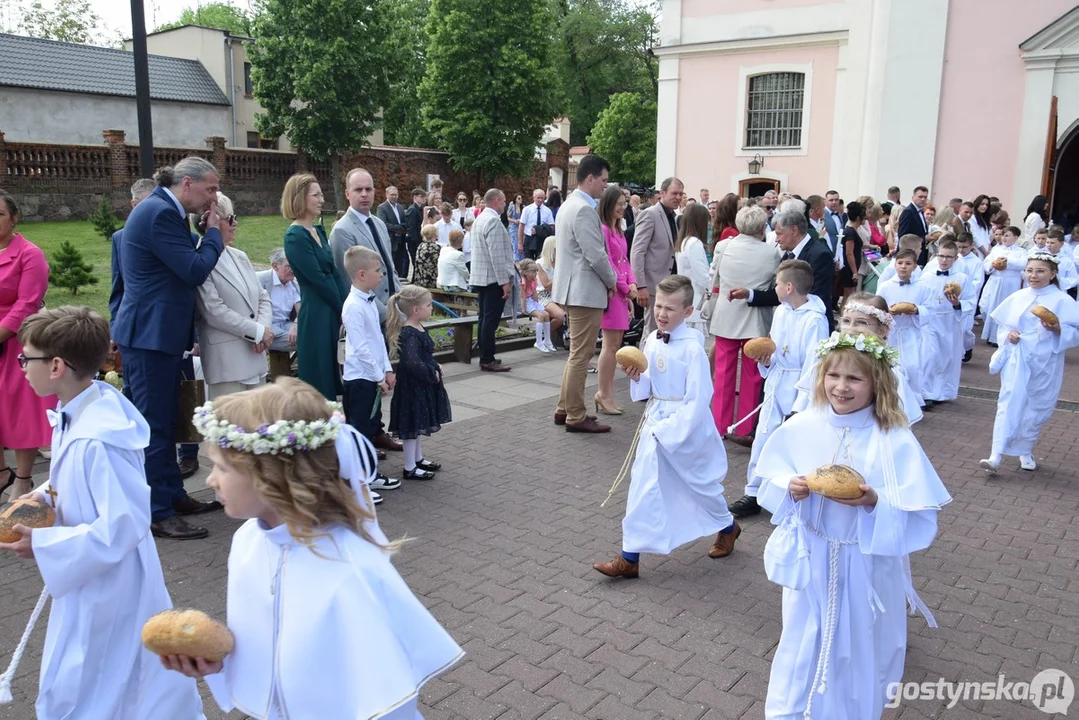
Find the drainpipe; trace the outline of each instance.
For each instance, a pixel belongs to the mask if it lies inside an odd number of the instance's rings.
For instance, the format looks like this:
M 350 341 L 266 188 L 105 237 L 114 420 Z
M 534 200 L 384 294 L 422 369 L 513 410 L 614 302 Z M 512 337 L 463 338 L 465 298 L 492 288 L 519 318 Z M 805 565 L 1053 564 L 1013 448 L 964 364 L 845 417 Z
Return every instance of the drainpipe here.
M 228 44 L 229 67 L 230 107 L 231 111 L 232 129 L 231 135 L 232 141 L 232 147 L 237 147 L 237 134 L 236 127 L 237 123 L 236 104 L 235 72 L 233 39 L 228 31 L 225 31 L 227 46 Z

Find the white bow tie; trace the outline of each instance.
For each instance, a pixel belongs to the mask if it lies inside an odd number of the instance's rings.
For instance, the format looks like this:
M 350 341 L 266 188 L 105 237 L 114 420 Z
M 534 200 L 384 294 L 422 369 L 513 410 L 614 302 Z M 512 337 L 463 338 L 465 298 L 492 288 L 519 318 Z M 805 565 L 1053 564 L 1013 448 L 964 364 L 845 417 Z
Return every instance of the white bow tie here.
M 62 431 L 66 430 L 66 427 L 69 422 L 69 417 L 65 412 L 47 409 L 46 414 L 50 425 L 55 428 L 59 425 L 61 430 Z

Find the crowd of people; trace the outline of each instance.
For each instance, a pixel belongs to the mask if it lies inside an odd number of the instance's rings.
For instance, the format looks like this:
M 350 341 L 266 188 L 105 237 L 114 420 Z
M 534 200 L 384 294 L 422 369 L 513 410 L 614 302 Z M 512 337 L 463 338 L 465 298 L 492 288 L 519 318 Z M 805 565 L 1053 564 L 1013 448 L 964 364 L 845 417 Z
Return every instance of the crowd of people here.
M 377 208 L 375 178 L 360 167 L 344 177 L 348 205 L 327 234 L 321 221 L 325 198 L 317 177 L 299 173 L 286 182 L 279 208 L 291 223 L 262 273 L 235 244 L 239 221 L 211 163 L 191 157 L 132 187 L 132 214 L 114 241 L 111 323 L 87 308 L 41 308 L 49 271 L 42 252 L 16 233 L 18 203 L 0 191 L 0 387 L 18 402 L 0 408 L 0 442 L 19 451 L 6 479 L 16 498 L 57 507 L 57 527 L 15 527 L 20 539 L 0 548 L 37 561 L 49 594 L 55 598 L 44 660 L 38 714 L 50 718 L 88 701 L 107 716 L 201 718 L 194 678 L 205 678 L 222 709 L 253 708 L 258 717 L 341 715 L 416 720 L 418 687 L 464 655 L 393 570 L 374 506 L 403 483 L 377 469 L 387 450 L 404 453 L 404 480 L 433 480 L 441 469 L 421 444 L 453 416 L 429 330 L 434 290 L 476 294 L 481 372 L 511 372 L 496 356 L 495 336 L 508 301 L 536 322 L 536 350 L 548 354 L 568 334 L 568 353 L 553 422 L 571 433 L 607 434 L 597 414 L 617 415 L 615 374 L 627 375 L 633 401 L 648 401 L 622 473 L 631 476 L 620 554 L 593 567 L 608 578 L 638 578 L 642 554 L 665 554 L 699 537 L 714 536 L 708 557 L 729 557 L 743 529 L 737 520 L 769 511 L 776 526 L 763 555 L 767 577 L 784 588 L 783 628 L 766 700 L 767 717 L 881 717 L 887 686 L 903 677 L 907 604 L 934 620 L 914 588 L 908 556 L 932 543 L 947 491 L 910 429 L 926 408 L 957 400 L 962 363 L 971 359 L 979 319 L 1001 387 L 989 454 L 981 466 L 995 474 L 1006 455 L 1035 470 L 1034 447 L 1059 398 L 1066 351 L 1079 343 L 1075 233 L 1047 223 L 1045 197 L 1036 197 L 1018 228 L 995 198 L 982 195 L 934 209 L 923 186 L 902 206 L 895 187 L 884 204 L 867 195 L 845 203 L 835 191 L 803 198 L 771 191 L 760 198 L 689 198 L 679 178 L 664 179 L 655 198 L 643 199 L 608 181 L 610 164 L 593 154 L 580 159 L 576 188 L 565 197 L 537 188 L 529 205 L 494 188 L 442 204 L 440 190 L 415 189 L 406 210 L 391 186 Z M 229 565 L 228 622 L 237 650 L 224 661 L 174 653 L 155 659 L 139 646 L 138 629 L 150 615 L 171 606 L 151 534 L 179 540 L 208 534 L 183 517 L 222 509 L 245 523 L 235 535 Z M 175 446 L 182 386 L 197 356 L 209 399 L 191 419 L 214 465 L 208 481 L 220 500 L 197 502 L 183 489 L 185 451 Z M 729 507 L 722 493 L 728 470 L 724 440 L 751 448 L 744 493 Z M 113 346 L 123 359 L 124 393 L 94 379 Z M 295 351 L 298 377 L 268 381 L 270 353 Z M 51 442 L 50 481 L 31 489 L 32 452 Z M 619 353 L 634 322 L 642 325 L 641 353 Z M 584 386 L 594 360 L 599 383 L 589 415 Z M 278 602 L 307 608 L 312 621 L 274 611 Z M 88 655 L 112 660 L 101 665 L 72 662 Z M 381 402 L 393 391 L 386 423 Z M 372 614 L 368 602 L 395 611 Z M 78 632 L 88 614 L 94 630 Z

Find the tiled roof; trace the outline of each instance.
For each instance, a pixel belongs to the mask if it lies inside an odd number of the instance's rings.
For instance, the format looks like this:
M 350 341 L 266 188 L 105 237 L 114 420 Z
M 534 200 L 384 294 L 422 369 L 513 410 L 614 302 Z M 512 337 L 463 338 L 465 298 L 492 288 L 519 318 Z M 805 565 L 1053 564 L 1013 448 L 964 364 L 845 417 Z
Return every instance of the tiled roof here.
M 8 86 L 81 93 L 128 97 L 135 97 L 134 54 L 128 51 L 5 34 L 0 34 L 0 86 Z M 229 101 L 201 63 L 201 61 L 150 55 L 148 60 L 151 98 L 157 100 L 216 105 L 228 105 Z

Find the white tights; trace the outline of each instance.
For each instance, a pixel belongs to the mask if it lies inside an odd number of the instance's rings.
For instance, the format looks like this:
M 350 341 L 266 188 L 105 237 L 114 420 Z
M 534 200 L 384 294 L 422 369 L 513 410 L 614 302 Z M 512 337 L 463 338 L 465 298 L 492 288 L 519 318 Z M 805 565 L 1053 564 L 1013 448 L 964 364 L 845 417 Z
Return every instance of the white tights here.
M 411 471 L 415 469 L 418 462 L 424 459 L 420 444 L 420 438 L 414 439 L 406 439 L 402 441 L 403 446 L 404 462 L 405 470 Z

